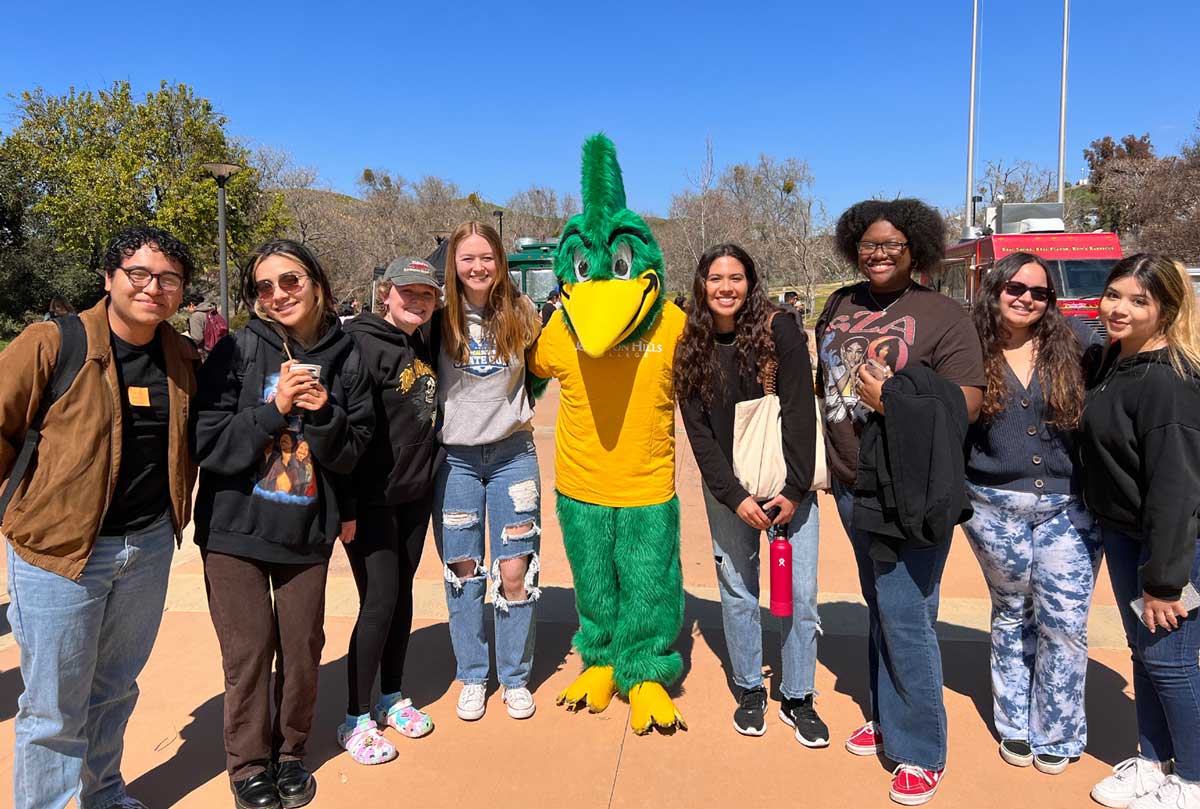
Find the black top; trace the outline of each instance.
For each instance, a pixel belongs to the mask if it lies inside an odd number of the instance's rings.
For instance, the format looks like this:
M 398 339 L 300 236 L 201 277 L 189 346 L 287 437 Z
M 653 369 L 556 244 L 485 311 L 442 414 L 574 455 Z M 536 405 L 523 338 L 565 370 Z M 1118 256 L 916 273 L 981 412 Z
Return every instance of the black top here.
M 764 392 L 759 380 L 741 377 L 733 333 L 716 335 L 717 357 L 722 376 L 715 388 L 712 404 L 706 411 L 698 397 L 680 402 L 685 428 L 703 480 L 716 499 L 734 511 L 748 495 L 733 474 L 732 459 L 734 413 L 737 403 L 762 397 Z M 776 388 L 780 401 L 783 446 L 787 475 L 782 494 L 797 503 L 806 496 L 812 483 L 815 462 L 816 418 L 812 371 L 805 333 L 799 329 L 794 318 L 784 313 L 773 318 L 772 331 L 778 364 Z
M 432 489 L 433 476 L 440 461 L 439 446 L 436 441 L 435 420 L 437 409 L 437 334 L 427 341 L 419 328 L 411 336 L 373 313 L 366 312 L 344 326 L 355 342 L 365 371 L 370 378 L 375 422 L 370 443 L 355 469 L 352 495 L 361 503 L 373 506 L 402 504 L 426 497 Z
M 1167 350 L 1147 351 L 1121 360 L 1117 341 L 1090 380 L 1083 418 L 1079 449 L 1084 469 L 1084 502 L 1103 525 L 1120 530 L 1148 546 L 1148 557 L 1140 569 L 1144 591 L 1155 597 L 1175 600 L 1188 582 L 1200 529 L 1200 379 L 1195 373 L 1182 377 L 1171 367 Z
M 541 323 L 543 328 L 546 326 L 557 308 L 554 303 L 550 301 L 545 301 L 541 310 Z
M 967 479 L 976 485 L 1035 494 L 1050 493 L 1063 494 L 1078 493 L 1081 483 L 1077 468 L 1073 433 L 1046 423 L 1046 405 L 1036 368 L 1027 389 L 1005 363 L 1008 398 L 1004 410 L 990 418 L 981 417 L 968 431 Z M 1078 339 L 1080 352 L 1100 344 L 1101 338 L 1079 319 L 1066 318 Z
M 202 471 L 195 513 L 195 542 L 211 551 L 276 563 L 309 564 L 328 560 L 342 521 L 354 519 L 353 500 L 345 496 L 352 470 L 370 438 L 374 421 L 368 376 L 362 372 L 353 342 L 334 318 L 315 345 L 306 350 L 293 342 L 288 345 L 296 362 L 321 365 L 320 380 L 329 393 L 329 403 L 317 412 L 294 408 L 285 418 L 273 402 L 281 364 L 287 359 L 280 336 L 268 325 L 255 317 L 240 331 L 220 341 L 200 371 L 192 425 L 193 454 Z
M 127 535 L 148 528 L 167 513 L 171 505 L 167 470 L 169 406 L 169 391 L 161 337 L 156 333 L 152 341 L 142 346 L 135 346 L 112 334 L 113 355 L 121 393 L 122 417 L 121 453 L 117 483 L 99 532 L 103 536 Z

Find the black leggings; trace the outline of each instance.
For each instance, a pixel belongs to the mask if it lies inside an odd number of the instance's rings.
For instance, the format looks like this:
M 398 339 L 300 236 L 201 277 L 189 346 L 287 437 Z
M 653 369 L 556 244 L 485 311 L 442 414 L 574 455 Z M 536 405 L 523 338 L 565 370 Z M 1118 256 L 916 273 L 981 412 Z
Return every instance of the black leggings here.
M 413 579 L 418 567 L 431 514 L 432 497 L 397 506 L 361 508 L 358 514 L 356 538 L 345 547 L 360 598 L 360 611 L 350 642 L 348 658 L 348 715 L 363 715 L 371 710 L 371 693 L 376 672 L 381 671 L 381 689 L 383 693 L 400 692 L 406 654 L 413 618 Z

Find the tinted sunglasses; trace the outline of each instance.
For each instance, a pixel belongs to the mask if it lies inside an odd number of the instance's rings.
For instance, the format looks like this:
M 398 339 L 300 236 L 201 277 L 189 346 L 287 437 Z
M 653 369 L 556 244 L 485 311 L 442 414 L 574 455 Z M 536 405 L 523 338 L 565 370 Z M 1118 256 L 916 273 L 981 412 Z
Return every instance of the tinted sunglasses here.
M 1010 296 L 1014 298 L 1019 298 L 1028 292 L 1033 300 L 1039 302 L 1046 302 L 1055 296 L 1053 291 L 1047 287 L 1043 286 L 1028 286 L 1023 283 L 1010 281 L 1004 284 L 1003 291 Z
M 302 273 L 294 272 L 286 272 L 279 275 L 276 282 L 265 280 L 257 281 L 254 286 L 255 292 L 259 299 L 272 298 L 277 282 L 279 289 L 291 295 L 301 289 L 308 276 Z

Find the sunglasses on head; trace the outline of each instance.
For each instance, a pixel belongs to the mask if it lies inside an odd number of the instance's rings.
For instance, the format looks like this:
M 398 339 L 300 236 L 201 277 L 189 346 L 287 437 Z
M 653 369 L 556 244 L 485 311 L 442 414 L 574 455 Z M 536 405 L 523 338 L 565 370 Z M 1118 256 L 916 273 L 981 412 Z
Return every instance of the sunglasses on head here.
M 308 276 L 302 273 L 294 272 L 286 272 L 279 275 L 276 281 L 264 280 L 257 281 L 254 286 L 256 294 L 259 299 L 267 299 L 273 297 L 276 285 L 286 293 L 291 294 L 301 289 Z
M 1004 284 L 1003 291 L 1010 296 L 1014 298 L 1021 298 L 1027 291 L 1033 300 L 1039 302 L 1046 302 L 1053 297 L 1053 292 L 1048 287 L 1042 286 L 1029 286 L 1023 283 L 1011 281 Z

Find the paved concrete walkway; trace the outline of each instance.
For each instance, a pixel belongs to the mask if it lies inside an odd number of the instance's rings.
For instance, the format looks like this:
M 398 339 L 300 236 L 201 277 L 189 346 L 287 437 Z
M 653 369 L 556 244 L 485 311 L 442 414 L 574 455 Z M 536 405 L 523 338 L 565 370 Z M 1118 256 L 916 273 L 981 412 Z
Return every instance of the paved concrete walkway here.
M 406 691 L 433 716 L 437 730 L 424 740 L 395 739 L 402 755 L 396 762 L 372 768 L 356 765 L 334 744 L 333 731 L 345 711 L 346 651 L 358 600 L 343 551 L 336 550 L 330 569 L 321 689 L 308 759 L 320 782 L 315 807 L 452 807 L 478 802 L 497 807 L 874 807 L 888 806 L 889 764 L 881 759 L 853 757 L 839 743 L 862 719 L 866 688 L 865 645 L 866 615 L 851 554 L 830 497 L 821 495 L 821 615 L 824 632 L 817 671 L 818 707 L 831 728 L 834 743 L 824 751 L 802 748 L 772 710 L 764 738 L 740 737 L 731 726 L 734 703 L 698 473 L 680 426 L 677 465 L 683 520 L 682 558 L 687 596 L 684 627 L 677 645 L 685 660 L 685 677 L 674 693 L 690 729 L 668 736 L 631 734 L 628 704 L 616 700 L 603 715 L 571 714 L 554 705 L 554 697 L 582 668 L 569 643 L 576 622 L 570 576 L 553 510 L 553 420 L 557 402 L 554 387 L 538 408 L 535 437 L 543 471 L 542 597 L 532 683 L 539 712 L 523 723 L 508 718 L 497 692 L 490 693 L 488 714 L 477 723 L 463 723 L 453 714 L 457 692 L 439 564 L 430 538 L 415 587 L 416 621 L 407 668 Z M 940 617 L 950 738 L 948 771 L 935 807 L 1087 806 L 1089 786 L 1135 749 L 1130 664 L 1103 569 L 1091 621 L 1088 709 L 1091 725 L 1089 750 L 1065 774 L 1053 777 L 1001 763 L 992 733 L 987 637 L 990 603 L 975 559 L 959 534 L 947 565 Z M 198 552 L 189 542 L 177 553 L 160 638 L 140 683 L 142 695 L 126 734 L 125 774 L 132 793 L 154 807 L 230 807 L 221 736 L 223 701 L 219 650 L 207 611 Z M 0 808 L 10 802 L 14 713 L 21 685 L 17 652 L 6 624 L 0 626 Z M 765 663 L 770 672 L 779 672 L 779 638 L 764 601 Z

